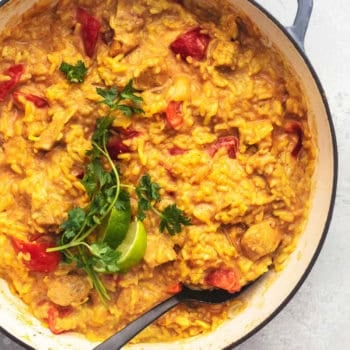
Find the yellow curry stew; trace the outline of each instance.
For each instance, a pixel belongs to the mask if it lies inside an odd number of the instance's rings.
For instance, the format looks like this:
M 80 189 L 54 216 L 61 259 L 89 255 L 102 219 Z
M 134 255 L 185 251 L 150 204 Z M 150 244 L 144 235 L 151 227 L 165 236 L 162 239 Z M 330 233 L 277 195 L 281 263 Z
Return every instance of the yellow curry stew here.
M 104 339 L 162 300 L 180 291 L 183 285 L 203 289 L 221 288 L 234 293 L 270 269 L 280 269 L 295 246 L 307 219 L 311 182 L 316 156 L 315 140 L 309 128 L 307 104 L 296 76 L 273 47 L 268 47 L 253 23 L 224 0 L 203 2 L 191 0 L 106 0 L 59 0 L 53 7 L 38 3 L 13 27 L 6 28 L 0 35 L 0 250 L 0 276 L 8 282 L 13 292 L 27 304 L 30 312 L 55 334 L 72 331 L 81 333 L 91 339 Z M 237 311 L 237 301 L 220 305 L 180 305 L 160 318 L 135 338 L 133 342 L 149 342 L 178 339 L 210 332 Z

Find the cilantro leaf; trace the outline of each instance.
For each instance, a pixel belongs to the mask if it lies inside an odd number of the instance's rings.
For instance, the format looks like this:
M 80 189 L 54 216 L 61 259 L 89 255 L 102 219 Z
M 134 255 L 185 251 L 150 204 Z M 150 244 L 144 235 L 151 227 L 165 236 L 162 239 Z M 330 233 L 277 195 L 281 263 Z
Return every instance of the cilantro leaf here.
M 190 218 L 186 217 L 183 211 L 179 209 L 176 205 L 177 204 L 171 204 L 173 205 L 168 205 L 161 214 L 160 230 L 162 233 L 166 229 L 170 235 L 181 232 L 182 226 L 187 226 L 191 225 L 191 221 Z
M 131 101 L 137 105 L 140 105 L 143 101 L 142 97 L 135 95 L 135 93 L 141 92 L 133 87 L 133 80 L 130 80 L 120 93 L 121 98 L 125 100 L 129 99 Z
M 136 192 L 138 199 L 138 209 L 137 216 L 140 221 L 143 221 L 146 217 L 146 212 L 151 209 L 155 213 L 160 217 L 160 231 L 163 232 L 167 230 L 170 235 L 181 232 L 182 226 L 186 226 L 191 225 L 191 220 L 185 216 L 184 212 L 177 207 L 176 204 L 168 205 L 162 212 L 155 208 L 155 204 L 160 201 L 160 192 L 159 194 L 160 186 L 156 183 L 152 182 L 151 178 L 148 174 L 144 174 L 141 178 L 137 187 L 136 188 Z
M 68 241 L 75 237 L 79 232 L 85 220 L 86 214 L 84 210 L 78 207 L 72 209 L 68 212 L 68 216 L 67 220 L 62 223 L 60 227 L 63 231 L 64 233 L 61 237 L 61 241 L 64 242 Z
M 99 102 L 105 104 L 112 109 L 115 107 L 115 100 L 119 97 L 119 93 L 116 87 L 113 87 L 109 89 L 96 88 L 96 93 L 105 99 Z
M 117 264 L 118 258 L 120 257 L 120 253 L 110 247 L 107 243 L 103 242 L 97 242 L 90 245 L 89 249 L 92 255 L 92 264 L 93 268 L 96 272 L 105 273 L 115 273 L 120 271 L 120 270 Z
M 81 83 L 84 81 L 86 74 L 88 70 L 85 65 L 83 61 L 79 60 L 76 64 L 75 66 L 67 63 L 63 61 L 59 68 L 62 73 L 64 73 L 67 79 L 70 83 Z
M 92 136 L 92 141 L 101 147 L 103 147 L 104 140 L 107 138 L 109 130 L 112 125 L 114 119 L 111 117 L 106 116 L 102 118 L 101 118 L 96 121 L 96 128 Z
M 118 198 L 115 204 L 115 208 L 122 211 L 130 211 L 131 204 L 130 203 L 130 197 L 129 193 L 125 190 L 120 190 Z
M 156 183 L 152 182 L 151 178 L 149 174 L 146 174 L 141 177 L 139 184 L 136 188 L 136 192 L 139 198 L 143 197 L 150 201 L 159 201 L 160 197 L 159 190 L 160 190 L 160 186 Z
M 160 200 L 160 193 L 159 195 L 160 186 L 156 183 L 152 182 L 150 177 L 147 173 L 141 177 L 141 178 L 137 187 L 136 188 L 136 192 L 138 199 L 138 211 L 137 216 L 139 220 L 143 221 L 146 217 L 145 212 L 152 208 L 152 202 L 156 202 Z
M 137 216 L 138 220 L 143 221 L 146 217 L 146 211 L 150 210 L 152 208 L 151 204 L 148 200 L 143 198 L 139 198 L 138 203 L 138 207 Z
M 143 100 L 141 96 L 139 96 L 134 93 L 140 92 L 133 87 L 133 80 L 130 80 L 126 86 L 120 91 L 115 87 L 108 89 L 96 88 L 97 94 L 104 98 L 98 103 L 103 103 L 109 107 L 111 111 L 119 110 L 126 116 L 130 117 L 134 114 L 140 114 L 145 112 L 139 107 Z M 120 103 L 125 100 L 128 103 Z

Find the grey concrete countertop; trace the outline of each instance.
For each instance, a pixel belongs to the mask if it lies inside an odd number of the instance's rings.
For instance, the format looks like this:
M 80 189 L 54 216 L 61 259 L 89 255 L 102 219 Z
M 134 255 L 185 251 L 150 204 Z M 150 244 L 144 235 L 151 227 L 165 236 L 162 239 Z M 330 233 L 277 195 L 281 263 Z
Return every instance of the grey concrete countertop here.
M 315 0 L 314 9 L 305 44 L 307 54 L 319 75 L 327 94 L 337 133 L 339 152 L 339 178 L 336 204 L 332 222 L 327 240 L 316 264 L 306 281 L 293 299 L 276 318 L 250 339 L 235 349 L 239 350 L 343 350 L 350 349 L 350 188 L 350 23 L 349 19 L 350 11 L 350 2 L 346 0 L 329 1 L 325 0 Z M 259 2 L 274 14 L 282 23 L 287 25 L 292 22 L 296 7 L 296 0 L 259 0 Z M 0 350 L 20 350 L 21 348 L 4 336 L 0 336 Z

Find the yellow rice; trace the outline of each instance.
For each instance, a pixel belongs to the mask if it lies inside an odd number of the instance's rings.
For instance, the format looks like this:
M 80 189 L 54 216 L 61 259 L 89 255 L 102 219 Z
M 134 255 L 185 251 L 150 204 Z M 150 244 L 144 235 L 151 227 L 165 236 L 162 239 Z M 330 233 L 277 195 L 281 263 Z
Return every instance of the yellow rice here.
M 57 271 L 47 274 L 29 271 L 24 262 L 28 257 L 16 253 L 9 238 L 27 240 L 34 235 L 57 234 L 71 207 L 85 207 L 88 199 L 77 176 L 87 162 L 86 152 L 91 146 L 90 138 L 96 119 L 107 113 L 94 89 L 98 86 L 125 86 L 131 78 L 142 93 L 144 114 L 129 119 L 116 112 L 114 126 L 138 130 L 141 135 L 126 141 L 132 152 L 119 156 L 119 162 L 124 183 L 136 184 L 141 176 L 147 172 L 161 187 L 162 207 L 174 202 L 192 219 L 193 224 L 174 236 L 159 233 L 159 219 L 151 214 L 144 220 L 149 239 L 145 259 L 128 273 L 119 277 L 117 287 L 106 277 L 111 299 L 106 308 L 91 289 L 87 301 L 73 307 L 69 314 L 58 319 L 56 326 L 61 330 L 80 332 L 93 339 L 104 339 L 169 295 L 166 288 L 178 282 L 204 288 L 206 271 L 221 267 L 239 269 L 241 286 L 254 280 L 271 267 L 280 268 L 302 231 L 306 216 L 315 156 L 314 142 L 308 126 L 306 101 L 298 83 L 277 52 L 265 46 L 253 24 L 222 1 L 212 3 L 209 11 L 196 7 L 194 1 L 184 1 L 189 10 L 175 1 L 157 0 L 119 1 L 118 11 L 116 1 L 60 0 L 57 5 L 49 9 L 38 6 L 15 27 L 6 29 L 0 37 L 0 73 L 16 62 L 27 67 L 20 81 L 20 89 L 46 97 L 50 106 L 40 110 L 27 100 L 22 111 L 9 98 L 0 104 L 0 250 L 0 276 L 8 281 L 12 289 L 29 307 L 30 311 L 46 325 L 51 301 L 48 295 L 48 285 L 60 276 L 75 274 L 86 280 L 85 275 L 73 266 L 60 265 Z M 228 317 L 230 304 L 212 306 L 180 305 L 150 326 L 133 341 L 144 342 L 189 337 L 213 330 Z M 86 56 L 81 42 L 79 25 L 75 25 L 75 10 L 78 5 L 107 22 L 114 31 L 114 42 L 108 45 L 99 40 L 96 57 L 91 59 Z M 205 60 L 183 59 L 169 50 L 170 43 L 181 33 L 198 26 L 210 33 L 211 39 Z M 74 64 L 81 59 L 90 68 L 85 83 L 70 85 L 58 69 L 62 61 Z M 211 157 L 206 146 L 213 144 L 219 135 L 239 135 L 239 147 L 236 159 L 230 158 L 224 147 Z M 169 101 L 183 101 L 184 122 L 178 130 L 172 130 L 163 117 Z M 285 132 L 283 128 L 288 119 L 296 120 L 303 129 L 303 147 L 298 157 L 291 156 L 296 140 L 295 135 Z M 119 40 L 137 41 L 137 47 L 129 53 L 118 53 L 113 45 Z M 259 254 L 252 252 L 247 230 L 252 227 L 258 227 Z M 263 252 L 272 240 L 264 225 L 271 225 L 279 235 L 278 248 Z M 173 146 L 187 150 L 183 155 L 168 155 Z M 136 197 L 132 199 L 135 213 Z

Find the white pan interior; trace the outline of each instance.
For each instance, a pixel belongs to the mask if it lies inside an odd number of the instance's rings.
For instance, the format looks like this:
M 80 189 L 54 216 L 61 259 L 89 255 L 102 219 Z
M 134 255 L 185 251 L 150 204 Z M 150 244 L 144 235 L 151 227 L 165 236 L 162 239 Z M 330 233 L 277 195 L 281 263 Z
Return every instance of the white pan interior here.
M 283 55 L 300 79 L 307 98 L 311 124 L 317 135 L 319 156 L 317 168 L 314 177 L 314 189 L 309 220 L 305 231 L 300 238 L 297 248 L 290 257 L 284 270 L 279 273 L 271 272 L 262 280 L 256 283 L 242 298 L 249 303 L 244 311 L 225 323 L 213 333 L 188 340 L 164 344 L 134 345 L 127 347 L 134 350 L 181 349 L 217 349 L 222 348 L 238 341 L 268 319 L 289 297 L 304 276 L 318 251 L 319 245 L 322 240 L 327 222 L 332 200 L 335 158 L 332 137 L 326 109 L 316 82 L 304 60 L 292 43 L 280 29 L 260 10 L 246 0 L 235 0 L 234 4 L 237 9 L 248 15 L 272 44 L 279 48 Z M 0 326 L 29 345 L 38 350 L 56 349 L 64 350 L 77 349 L 84 350 L 93 349 L 94 344 L 77 335 L 64 334 L 59 336 L 55 336 L 27 313 L 25 305 L 12 296 L 4 282 L 0 280 Z M 4 28 L 8 23 L 32 6 L 35 0 L 12 0 L 0 9 L 0 31 Z

